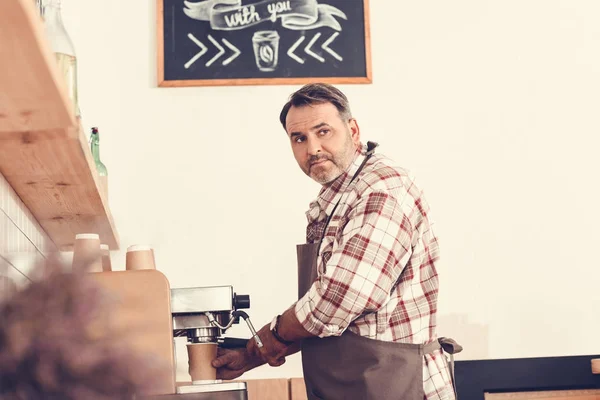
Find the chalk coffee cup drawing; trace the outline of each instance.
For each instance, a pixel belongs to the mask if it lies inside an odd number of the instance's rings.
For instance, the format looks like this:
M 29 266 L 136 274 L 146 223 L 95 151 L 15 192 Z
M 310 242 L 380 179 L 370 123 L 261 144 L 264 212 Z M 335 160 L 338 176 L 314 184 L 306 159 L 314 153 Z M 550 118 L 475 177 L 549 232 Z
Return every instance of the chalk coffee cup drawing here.
M 81 234 L 77 234 L 75 238 L 72 266 L 73 271 L 98 272 L 102 272 L 101 246 L 99 235 L 92 233 L 85 233 Z
M 112 266 L 111 262 L 109 246 L 106 244 L 101 244 L 100 249 L 101 247 L 101 249 L 102 270 L 105 272 L 110 271 L 112 271 Z
M 212 367 L 212 362 L 216 357 L 218 343 L 188 343 L 187 348 L 189 363 L 189 373 L 194 384 L 205 383 L 214 383 L 216 380 L 216 368 Z
M 153 250 L 150 246 L 144 245 L 133 245 L 128 247 L 126 255 L 126 270 L 137 270 L 152 269 L 156 269 L 155 263 L 155 259 Z
M 278 61 L 279 35 L 277 31 L 258 31 L 253 34 L 252 40 L 256 64 L 259 70 L 266 72 L 274 71 L 277 67 Z

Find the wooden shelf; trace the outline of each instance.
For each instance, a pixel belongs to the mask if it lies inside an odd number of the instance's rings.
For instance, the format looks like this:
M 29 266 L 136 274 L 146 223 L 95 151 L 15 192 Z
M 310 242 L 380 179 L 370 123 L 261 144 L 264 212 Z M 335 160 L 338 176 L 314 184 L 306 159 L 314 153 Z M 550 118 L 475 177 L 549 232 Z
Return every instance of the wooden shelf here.
M 71 250 L 76 233 L 94 232 L 100 234 L 102 242 L 108 244 L 111 249 L 119 249 L 119 239 L 112 216 L 81 125 L 75 117 L 66 93 L 66 88 L 44 34 L 43 23 L 36 11 L 32 0 L 0 1 L 0 110 L 0 171 L 33 214 L 53 242 L 62 250 Z

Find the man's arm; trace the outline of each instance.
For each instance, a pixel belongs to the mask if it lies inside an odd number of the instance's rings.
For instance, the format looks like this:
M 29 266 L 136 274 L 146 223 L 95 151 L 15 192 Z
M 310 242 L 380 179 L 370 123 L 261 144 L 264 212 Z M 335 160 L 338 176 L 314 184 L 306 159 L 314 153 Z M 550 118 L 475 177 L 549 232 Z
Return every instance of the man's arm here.
M 295 308 L 290 308 L 281 315 L 278 329 L 278 333 L 283 339 L 287 341 L 298 342 L 306 338 L 315 337 L 316 335 L 306 330 L 302 324 L 301 324 L 296 315 Z
M 399 204 L 396 198 L 383 191 L 374 191 L 363 196 L 350 212 L 349 220 L 343 229 L 342 237 L 339 243 L 333 246 L 331 256 L 325 266 L 325 271 L 304 296 L 292 307 L 284 312 L 280 319 L 278 334 L 286 341 L 294 342 L 311 337 L 326 337 L 343 333 L 350 323 L 364 313 L 377 311 L 385 302 L 411 255 L 413 228 L 408 217 L 414 208 L 414 201 L 409 204 Z M 268 325 L 260 329 L 260 337 L 266 345 L 260 349 L 252 345 L 249 350 L 261 355 L 263 359 L 271 365 L 281 365 L 286 346 L 273 337 Z
M 376 312 L 384 305 L 412 254 L 412 242 L 415 233 L 411 217 L 415 212 L 415 203 L 411 196 L 407 195 L 400 200 L 385 190 L 373 190 L 366 193 L 361 193 L 359 200 L 348 213 L 348 221 L 344 224 L 341 238 L 334 241 L 333 246 L 320 255 L 325 263 L 322 267 L 323 272 L 306 293 L 295 305 L 295 315 L 304 329 L 319 337 L 340 336 L 354 320 L 364 314 Z
M 282 314 L 280 318 L 278 331 L 279 335 L 286 343 L 284 343 L 275 337 L 271 330 L 271 324 L 264 325 L 257 333 L 261 340 L 263 346 L 259 349 L 254 339 L 249 341 L 247 347 L 248 353 L 255 357 L 272 366 L 281 366 L 285 361 L 285 357 L 299 351 L 302 339 L 315 336 L 304 329 L 296 317 L 293 306 Z

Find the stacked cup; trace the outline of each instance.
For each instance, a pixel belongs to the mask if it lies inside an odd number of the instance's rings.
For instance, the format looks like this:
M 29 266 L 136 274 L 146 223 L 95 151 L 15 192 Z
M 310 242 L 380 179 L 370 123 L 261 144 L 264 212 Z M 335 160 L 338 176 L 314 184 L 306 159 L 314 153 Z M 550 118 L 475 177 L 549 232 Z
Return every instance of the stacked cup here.
M 101 244 L 100 248 L 101 248 L 102 270 L 105 272 L 112 271 L 112 266 L 110 257 L 110 253 L 109 246 L 106 244 Z
M 102 264 L 100 239 L 98 234 L 90 233 L 76 234 L 74 246 L 72 267 L 73 271 L 84 272 L 102 272 L 103 269 Z
M 153 250 L 150 246 L 144 245 L 133 245 L 128 247 L 126 255 L 126 270 L 135 270 L 156 269 L 155 263 L 155 259 Z
M 73 253 L 73 261 L 72 263 L 73 271 L 88 272 L 105 272 L 112 271 L 109 246 L 105 244 L 101 244 L 99 235 L 94 233 L 83 233 L 76 235 Z M 126 255 L 126 270 L 137 270 L 156 269 L 155 262 L 154 251 L 150 246 L 144 245 L 133 245 L 128 247 Z

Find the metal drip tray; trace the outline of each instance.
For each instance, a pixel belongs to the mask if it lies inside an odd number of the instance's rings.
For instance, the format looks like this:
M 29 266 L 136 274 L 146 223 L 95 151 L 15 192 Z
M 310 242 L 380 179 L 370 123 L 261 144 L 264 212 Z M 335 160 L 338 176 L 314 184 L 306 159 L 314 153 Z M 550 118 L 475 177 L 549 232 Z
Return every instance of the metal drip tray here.
M 154 400 L 248 400 L 247 387 L 246 382 L 229 382 L 225 383 L 220 383 L 198 384 L 177 387 L 177 394 L 165 395 L 148 397 L 143 399 Z
M 200 393 L 213 393 L 217 392 L 238 391 L 242 390 L 246 391 L 246 382 L 231 382 L 227 383 L 220 383 L 198 384 L 177 387 L 177 394 Z

